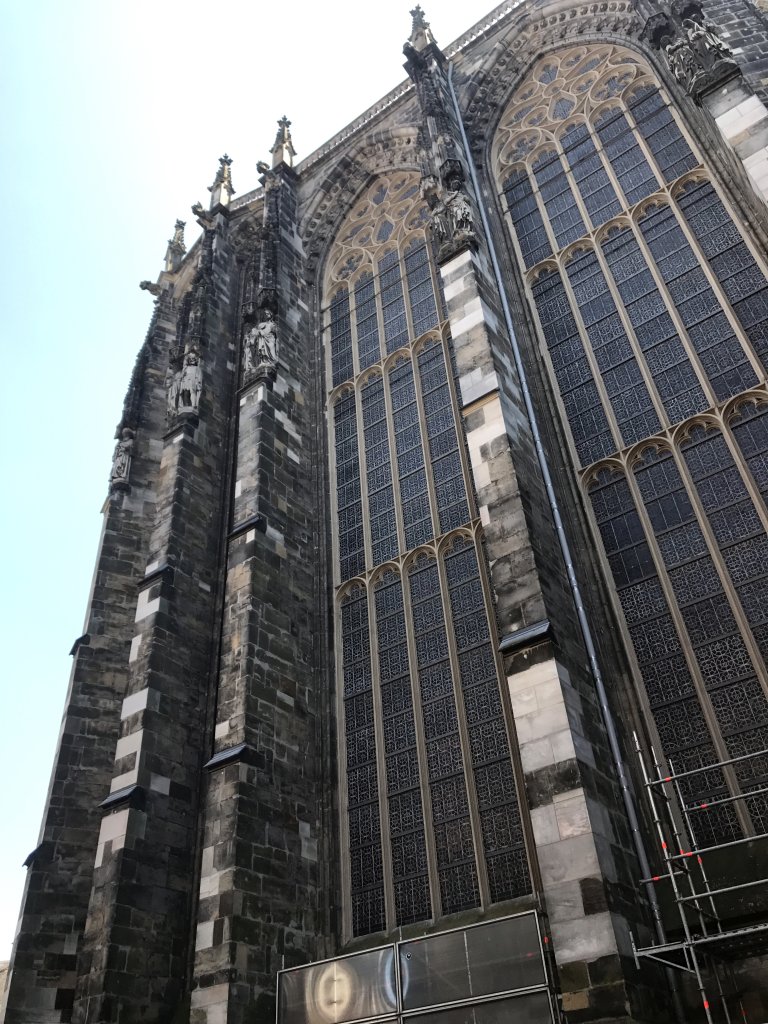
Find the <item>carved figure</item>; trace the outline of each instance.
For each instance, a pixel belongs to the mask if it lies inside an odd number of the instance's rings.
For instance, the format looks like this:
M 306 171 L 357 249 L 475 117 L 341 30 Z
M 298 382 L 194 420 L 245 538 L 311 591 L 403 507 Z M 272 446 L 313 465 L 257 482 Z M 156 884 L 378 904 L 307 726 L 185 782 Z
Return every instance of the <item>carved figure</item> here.
M 167 402 L 167 418 L 170 420 L 176 416 L 178 410 L 178 406 L 180 386 L 181 372 L 172 356 L 165 378 L 165 382 Z
M 129 476 L 134 442 L 134 432 L 128 428 L 124 428 L 114 450 L 110 479 L 111 483 L 127 482 Z
M 717 34 L 714 25 L 708 22 L 699 23 L 690 18 L 683 21 L 683 26 L 686 31 L 689 43 L 697 56 L 698 62 L 702 68 L 710 67 L 719 60 L 731 58 L 731 52 Z
M 179 390 L 177 406 L 179 411 L 197 411 L 202 387 L 202 369 L 199 355 L 195 348 L 191 348 L 185 355 L 179 383 Z
M 687 41 L 681 39 L 666 46 L 665 50 L 668 64 L 675 78 L 686 88 L 697 69 L 697 63 L 693 50 Z
M 467 197 L 461 186 L 461 181 L 457 178 L 452 178 L 445 189 L 438 193 L 435 203 L 432 208 L 433 228 L 438 239 L 441 243 L 450 242 L 459 242 L 474 238 L 474 227 L 472 211 Z
M 246 372 L 253 370 L 261 366 L 275 367 L 277 363 L 277 327 L 273 312 L 269 309 L 263 309 L 258 323 L 251 327 L 246 336 L 245 341 L 244 359 Z

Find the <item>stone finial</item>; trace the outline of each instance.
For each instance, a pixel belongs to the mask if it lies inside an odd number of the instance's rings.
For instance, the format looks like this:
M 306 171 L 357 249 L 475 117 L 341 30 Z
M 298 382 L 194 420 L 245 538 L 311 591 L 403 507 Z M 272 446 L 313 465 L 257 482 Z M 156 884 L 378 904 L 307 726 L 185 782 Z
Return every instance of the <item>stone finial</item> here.
M 296 154 L 292 142 L 290 130 L 291 122 L 284 115 L 278 122 L 278 129 L 273 147 L 269 150 L 272 155 L 272 169 L 277 168 L 280 164 L 284 164 L 289 167 L 293 167 L 293 159 Z
M 436 45 L 436 41 L 421 6 L 417 5 L 410 13 L 412 17 L 412 25 L 411 36 L 407 42 L 416 52 L 421 52 L 431 45 Z
M 219 160 L 219 164 L 213 184 L 207 189 L 211 193 L 210 210 L 214 210 L 218 206 L 228 206 L 235 191 L 232 185 L 231 172 L 232 159 L 225 153 Z
M 185 222 L 180 220 L 176 220 L 173 237 L 169 240 L 165 258 L 165 272 L 175 272 L 180 265 L 186 252 L 186 247 L 184 243 L 184 234 Z

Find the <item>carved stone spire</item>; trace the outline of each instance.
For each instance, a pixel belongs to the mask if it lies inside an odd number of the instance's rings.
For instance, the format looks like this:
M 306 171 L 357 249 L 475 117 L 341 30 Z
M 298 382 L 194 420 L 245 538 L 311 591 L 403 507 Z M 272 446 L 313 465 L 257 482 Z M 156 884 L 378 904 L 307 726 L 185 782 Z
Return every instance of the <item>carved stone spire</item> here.
M 272 155 L 272 167 L 276 169 L 281 163 L 293 168 L 293 159 L 295 155 L 295 151 L 292 142 L 290 130 L 291 122 L 284 115 L 278 122 L 278 129 L 273 147 L 269 150 Z
M 406 45 L 408 45 L 418 52 L 421 52 L 431 45 L 437 45 L 429 24 L 426 20 L 425 15 L 420 5 L 417 5 L 410 13 L 412 17 L 412 28 L 410 37 Z
M 165 272 L 175 272 L 180 265 L 186 252 L 186 247 L 184 243 L 184 235 L 185 221 L 176 220 L 173 237 L 169 240 L 165 258 Z
M 232 159 L 225 153 L 219 160 L 219 166 L 213 184 L 208 189 L 211 194 L 210 210 L 214 210 L 218 206 L 228 206 L 235 191 L 232 185 L 231 172 Z

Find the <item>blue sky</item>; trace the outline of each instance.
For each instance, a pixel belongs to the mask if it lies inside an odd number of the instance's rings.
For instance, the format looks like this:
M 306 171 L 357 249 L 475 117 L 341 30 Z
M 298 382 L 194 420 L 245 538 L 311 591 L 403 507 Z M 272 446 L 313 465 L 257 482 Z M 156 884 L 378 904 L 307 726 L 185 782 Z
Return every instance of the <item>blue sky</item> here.
M 289 115 L 299 161 L 404 78 L 402 44 L 410 31 L 409 3 L 294 2 L 291 6 L 250 0 L 206 4 L 196 0 L 41 0 L 17 5 L 7 1 L 0 12 L 0 88 L 3 99 L 0 174 L 4 227 L 0 273 L 2 296 L 0 411 L 1 534 L 4 540 L 0 619 L 3 625 L 3 671 L 0 683 L 0 818 L 5 828 L 0 850 L 0 961 L 9 957 L 24 881 L 22 862 L 36 845 L 71 664 L 67 651 L 82 632 L 117 422 L 133 362 L 148 326 L 153 301 L 137 284 L 157 276 L 176 217 L 188 221 L 188 245 L 195 237 L 190 206 L 199 200 L 206 204 L 219 156 L 228 151 L 238 195 L 257 187 L 256 161 L 267 158 L 280 115 Z M 447 45 L 494 7 L 450 0 L 424 2 L 437 41 Z

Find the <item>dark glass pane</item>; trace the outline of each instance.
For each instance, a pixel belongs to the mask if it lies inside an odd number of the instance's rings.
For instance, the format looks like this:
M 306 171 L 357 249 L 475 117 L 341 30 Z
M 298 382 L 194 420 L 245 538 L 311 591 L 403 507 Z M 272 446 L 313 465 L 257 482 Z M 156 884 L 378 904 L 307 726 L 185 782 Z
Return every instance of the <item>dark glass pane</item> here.
M 768 282 L 753 257 L 731 216 L 724 207 L 712 185 L 708 181 L 688 184 L 678 197 L 679 204 L 711 267 L 716 275 L 744 330 L 764 364 L 768 366 Z
M 363 417 L 369 514 L 373 565 L 377 565 L 395 556 L 398 550 L 388 435 L 384 397 L 384 386 L 382 378 L 377 376 L 367 382 L 361 392 L 361 400 Z
M 459 451 L 459 442 L 442 346 L 437 341 L 423 347 L 418 357 L 418 363 L 424 411 L 441 534 L 469 522 L 469 513 L 466 490 Z
M 355 287 L 355 303 L 358 349 L 358 353 L 360 368 L 364 369 L 377 362 L 381 358 L 375 296 L 375 287 L 373 278 L 370 273 L 366 273 L 360 278 Z
M 621 206 L 595 147 L 587 125 L 577 124 L 568 128 L 561 136 L 561 142 L 568 162 L 591 220 L 593 227 L 601 225 L 621 211 Z
M 697 165 L 697 161 L 680 131 L 670 111 L 656 88 L 648 85 L 636 91 L 632 96 L 628 105 L 640 133 L 647 143 L 666 181 L 669 183 Z
M 525 170 L 517 170 L 510 174 L 503 185 L 510 213 L 526 267 L 530 267 L 550 254 L 551 248 L 533 190 Z
M 418 674 L 426 748 L 432 816 L 434 828 L 443 913 L 449 913 L 479 905 L 474 849 L 466 795 L 466 785 L 451 671 L 448 656 L 439 577 L 436 561 L 423 556 L 415 562 L 408 574 L 418 663 Z
M 647 161 L 627 120 L 620 108 L 614 108 L 603 113 L 595 122 L 595 127 L 607 158 L 612 166 L 629 206 L 634 204 L 657 190 L 660 184 Z
M 380 299 L 382 309 L 385 341 L 387 354 L 392 352 L 408 343 L 408 331 L 399 258 L 396 250 L 391 250 L 379 260 L 379 277 Z
M 496 902 L 523 894 L 530 889 L 517 796 L 496 670 L 490 674 L 493 652 L 475 548 L 471 541 L 463 540 L 456 543 L 444 559 L 452 613 L 452 629 L 460 655 L 461 684 L 465 716 L 473 763 L 476 798 L 481 809 L 480 822 L 492 900 Z M 478 679 L 472 670 L 475 663 L 487 666 Z M 476 654 L 472 661 L 465 658 L 469 650 Z
M 558 248 L 563 248 L 587 233 L 568 180 L 560 161 L 559 156 L 555 150 L 544 153 L 536 161 L 533 167 L 540 193 L 555 236 Z
M 365 568 L 365 559 L 362 517 L 362 507 L 355 396 L 351 393 L 339 399 L 334 409 L 335 450 L 339 528 L 339 541 L 340 575 L 343 581 L 363 572 Z
M 663 279 L 718 399 L 723 400 L 749 387 L 756 382 L 757 378 L 718 301 L 671 208 L 664 206 L 652 209 L 640 220 L 640 227 Z
M 334 387 L 352 377 L 354 373 L 353 367 L 351 327 L 348 291 L 344 288 L 337 292 L 331 301 L 330 314 L 331 319 L 330 332 L 332 376 L 332 383 Z
M 416 742 L 416 731 L 410 677 L 401 579 L 394 573 L 386 573 L 376 585 L 375 595 L 383 734 L 389 805 L 389 828 L 397 926 L 431 917 L 431 907 Z
M 565 290 L 558 274 L 553 272 L 541 276 L 533 285 L 533 292 L 545 339 L 547 343 L 579 459 L 582 465 L 587 465 L 616 450 L 616 446 L 586 359 L 582 342 Z
M 354 934 L 366 934 L 384 929 L 383 869 L 379 813 L 372 685 L 370 666 L 370 637 L 367 598 L 362 588 L 357 588 L 346 597 L 341 607 L 342 659 L 345 684 L 344 715 L 345 740 L 347 755 L 347 784 L 351 882 Z M 347 681 L 353 684 L 347 690 Z
M 629 444 L 658 432 L 661 426 L 650 396 L 595 253 L 590 251 L 578 254 L 568 265 L 567 272 L 585 329 L 589 338 L 602 378 L 625 444 Z
M 603 251 L 652 376 L 671 422 L 675 424 L 706 408 L 709 404 L 691 364 L 651 272 L 631 230 L 627 228 L 613 233 L 603 245 Z
M 416 338 L 428 330 L 437 326 L 438 319 L 429 261 L 428 249 L 424 240 L 411 243 L 405 254 L 405 264 L 414 333 Z

